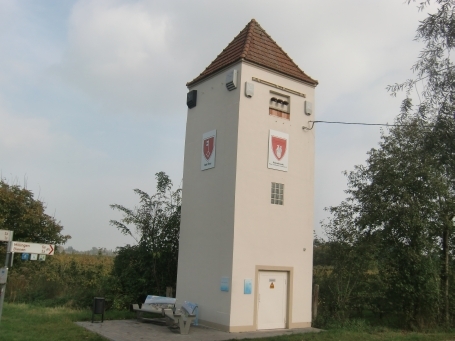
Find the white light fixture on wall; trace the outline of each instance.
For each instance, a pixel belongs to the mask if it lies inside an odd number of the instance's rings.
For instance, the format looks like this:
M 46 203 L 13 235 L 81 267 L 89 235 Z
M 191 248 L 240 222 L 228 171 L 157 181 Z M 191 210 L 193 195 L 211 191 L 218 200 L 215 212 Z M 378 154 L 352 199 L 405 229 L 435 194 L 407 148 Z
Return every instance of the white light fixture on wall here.
M 251 98 L 254 94 L 254 84 L 249 82 L 245 82 L 245 96 L 249 98 Z
M 304 110 L 305 114 L 309 116 L 311 115 L 313 111 L 313 107 L 311 102 L 307 101 L 305 101 L 305 106 Z

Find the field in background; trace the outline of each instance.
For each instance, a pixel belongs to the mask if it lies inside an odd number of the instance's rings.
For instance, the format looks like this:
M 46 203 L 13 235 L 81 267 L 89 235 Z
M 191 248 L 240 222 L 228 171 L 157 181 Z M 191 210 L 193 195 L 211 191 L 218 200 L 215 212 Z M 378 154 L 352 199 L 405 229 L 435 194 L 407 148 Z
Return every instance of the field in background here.
M 100 255 L 96 256 L 80 254 L 59 254 L 52 256 L 48 256 L 44 262 L 34 261 L 22 261 L 16 258 L 9 274 L 5 300 L 10 303 L 32 303 L 45 306 L 63 306 L 77 308 L 87 308 L 91 306 L 94 297 L 107 295 L 112 287 L 110 274 L 113 266 L 114 257 Z

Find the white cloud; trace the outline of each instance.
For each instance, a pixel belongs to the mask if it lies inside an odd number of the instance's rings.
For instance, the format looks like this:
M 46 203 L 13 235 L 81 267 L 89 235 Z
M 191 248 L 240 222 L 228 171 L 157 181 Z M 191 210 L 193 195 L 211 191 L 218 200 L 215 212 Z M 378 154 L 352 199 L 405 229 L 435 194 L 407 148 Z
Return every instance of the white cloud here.
M 144 7 L 143 3 L 128 3 L 105 1 L 81 1 L 74 6 L 69 22 L 68 46 L 61 62 L 54 69 L 64 80 L 81 90 L 101 105 L 106 112 L 146 113 L 152 115 L 156 112 L 160 114 L 170 109 L 171 98 L 176 93 L 171 91 L 162 93 L 165 88 L 175 88 L 176 73 L 180 64 L 170 52 L 170 36 L 172 29 L 170 21 L 166 14 L 154 13 Z
M 0 0 L 0 9 L 1 7 L 0 16 L 0 35 L 2 34 L 3 30 L 6 30 L 11 22 L 11 20 L 17 12 L 18 10 L 18 5 L 16 1 L 12 0 Z
M 10 153 L 21 153 L 32 154 L 40 150 L 49 148 L 53 139 L 50 130 L 50 123 L 46 119 L 40 118 L 20 117 L 11 114 L 0 106 L 0 150 L 7 151 Z
M 71 45 L 68 55 L 76 54 L 79 59 L 74 61 L 79 62 L 89 69 L 88 71 L 103 77 L 114 77 L 123 76 L 129 72 L 135 72 L 153 61 L 153 58 L 165 52 L 165 36 L 168 23 L 165 16 L 153 16 L 149 13 L 139 4 L 117 4 L 112 2 L 100 1 L 95 2 L 81 2 L 74 7 L 70 20 L 69 41 Z

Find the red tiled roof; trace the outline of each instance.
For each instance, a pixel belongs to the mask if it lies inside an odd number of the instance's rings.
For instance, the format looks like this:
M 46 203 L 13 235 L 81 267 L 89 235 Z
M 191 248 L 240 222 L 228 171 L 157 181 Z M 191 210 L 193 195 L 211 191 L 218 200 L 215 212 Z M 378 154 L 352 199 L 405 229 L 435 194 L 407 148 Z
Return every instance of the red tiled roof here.
M 246 26 L 203 72 L 199 76 L 187 83 L 188 87 L 211 75 L 223 68 L 242 59 L 286 75 L 296 79 L 310 84 L 316 86 L 319 82 L 305 74 L 265 31 L 253 18 Z

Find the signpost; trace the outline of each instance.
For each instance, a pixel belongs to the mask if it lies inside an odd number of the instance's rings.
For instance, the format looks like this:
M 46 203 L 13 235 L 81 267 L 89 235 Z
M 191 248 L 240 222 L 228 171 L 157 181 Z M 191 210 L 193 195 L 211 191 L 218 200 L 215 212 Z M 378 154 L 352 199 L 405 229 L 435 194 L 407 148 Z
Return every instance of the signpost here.
M 12 241 L 13 237 L 13 231 L 4 230 L 0 230 L 0 242 L 4 241 L 8 243 L 6 258 L 5 263 L 5 267 L 0 269 L 0 322 L 1 320 L 4 299 L 6 288 L 6 278 L 8 270 L 9 258 L 12 266 L 12 255 L 15 253 L 22 253 L 23 258 L 27 253 L 27 259 L 37 260 L 39 254 L 39 260 L 44 261 L 47 254 L 48 255 L 54 255 L 55 246 L 50 244 L 41 244 L 24 242 L 16 241 Z M 31 253 L 32 257 L 29 257 Z
M 0 322 L 1 320 L 2 312 L 4 300 L 4 298 L 6 290 L 6 282 L 8 270 L 9 256 L 11 255 L 11 251 L 10 249 L 13 236 L 13 231 L 5 230 L 0 230 L 0 241 L 6 241 L 8 244 L 5 260 L 5 267 L 1 269 L 0 294 Z
M 11 247 L 11 252 L 16 253 L 42 254 L 49 255 L 54 255 L 54 245 L 48 244 L 41 244 L 31 243 L 25 242 L 13 241 Z
M 13 231 L 5 230 L 0 230 L 0 241 L 4 241 L 8 242 L 12 241 Z

